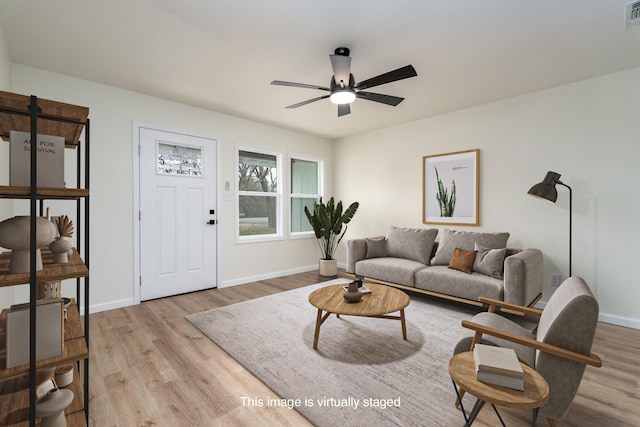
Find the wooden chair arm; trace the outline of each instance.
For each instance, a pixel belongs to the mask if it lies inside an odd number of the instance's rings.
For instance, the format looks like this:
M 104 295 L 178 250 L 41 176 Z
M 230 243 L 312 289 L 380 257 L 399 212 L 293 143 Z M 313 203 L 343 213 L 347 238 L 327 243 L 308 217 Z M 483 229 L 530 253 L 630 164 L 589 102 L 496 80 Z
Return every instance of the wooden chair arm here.
M 495 312 L 495 308 L 500 308 L 506 311 L 511 312 L 515 314 L 526 315 L 531 315 L 539 318 L 542 314 L 542 310 L 531 307 L 527 307 L 502 301 L 481 296 L 478 301 L 489 305 L 488 312 Z
M 463 319 L 462 324 L 463 327 L 476 331 L 476 334 L 486 334 L 542 351 L 565 359 L 598 367 L 602 367 L 602 362 L 599 356 L 593 354 L 587 355 L 575 352 L 553 345 L 517 335 L 469 321 Z

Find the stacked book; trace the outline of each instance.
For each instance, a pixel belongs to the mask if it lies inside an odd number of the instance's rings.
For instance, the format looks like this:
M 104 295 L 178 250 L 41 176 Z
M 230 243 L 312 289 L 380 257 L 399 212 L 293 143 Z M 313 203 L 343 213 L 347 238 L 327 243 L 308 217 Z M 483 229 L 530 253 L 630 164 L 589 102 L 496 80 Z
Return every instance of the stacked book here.
M 476 344 L 474 348 L 474 357 L 477 380 L 487 383 L 497 385 L 522 391 L 524 390 L 524 373 L 514 350 L 509 348 L 505 348 L 488 345 Z

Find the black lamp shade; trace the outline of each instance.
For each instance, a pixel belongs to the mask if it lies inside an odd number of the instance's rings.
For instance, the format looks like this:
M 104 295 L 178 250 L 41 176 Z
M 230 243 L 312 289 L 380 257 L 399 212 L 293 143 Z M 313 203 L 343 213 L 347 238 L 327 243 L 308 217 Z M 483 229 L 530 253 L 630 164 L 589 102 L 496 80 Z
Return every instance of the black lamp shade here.
M 555 203 L 557 199 L 556 183 L 559 183 L 561 175 L 555 172 L 549 171 L 546 175 L 543 181 L 531 187 L 528 193 L 533 196 L 541 198 Z

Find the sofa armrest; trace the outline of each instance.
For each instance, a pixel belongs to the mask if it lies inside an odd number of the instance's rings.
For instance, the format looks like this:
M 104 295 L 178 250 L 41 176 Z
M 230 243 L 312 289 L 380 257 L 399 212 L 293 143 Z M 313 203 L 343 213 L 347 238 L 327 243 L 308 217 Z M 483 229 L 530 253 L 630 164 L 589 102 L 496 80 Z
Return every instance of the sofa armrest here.
M 366 244 L 366 239 L 362 238 L 363 239 L 352 239 L 347 241 L 347 258 L 346 269 L 345 269 L 347 273 L 355 274 L 355 265 L 357 262 L 366 258 L 367 247 Z
M 541 251 L 537 249 L 526 249 L 506 258 L 504 265 L 504 301 L 510 303 L 524 306 L 528 306 L 534 302 L 542 292 L 543 288 L 543 256 Z
M 542 310 L 536 308 L 524 306 L 481 296 L 480 295 L 479 301 L 483 303 L 488 305 L 488 312 L 494 313 L 497 309 L 522 316 L 531 316 L 538 319 L 542 316 Z

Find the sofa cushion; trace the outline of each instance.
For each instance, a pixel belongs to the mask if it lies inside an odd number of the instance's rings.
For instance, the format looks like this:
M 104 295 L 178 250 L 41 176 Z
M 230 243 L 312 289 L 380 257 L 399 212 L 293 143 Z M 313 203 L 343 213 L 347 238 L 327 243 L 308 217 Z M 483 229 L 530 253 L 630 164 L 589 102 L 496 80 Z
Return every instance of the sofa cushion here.
M 438 232 L 438 229 L 423 229 L 401 228 L 391 226 L 387 234 L 387 243 L 386 247 L 387 257 L 403 258 L 425 264 L 429 263 L 434 242 Z
M 473 300 L 478 300 L 480 296 L 503 300 L 504 288 L 504 282 L 500 280 L 478 273 L 466 274 L 456 270 L 450 269 L 446 266 L 430 266 L 415 273 L 415 287 L 421 289 Z
M 383 236 L 378 238 L 366 238 L 366 248 L 367 246 L 366 258 L 381 258 L 387 256 L 386 247 L 386 240 Z
M 453 252 L 456 247 L 465 250 L 474 250 L 476 242 L 487 248 L 494 249 L 506 248 L 507 241 L 509 237 L 509 232 L 493 233 L 481 233 L 475 232 L 457 231 L 445 229 L 440 239 L 436 253 L 431 261 L 431 265 L 442 265 L 447 266 L 451 259 Z
M 375 258 L 362 260 L 356 263 L 355 272 L 356 275 L 404 285 L 414 287 L 414 276 L 417 271 L 427 268 L 425 264 L 402 258 L 385 257 L 387 258 Z
M 448 268 L 458 270 L 468 274 L 472 274 L 472 269 L 476 255 L 476 251 L 474 250 L 464 251 L 458 248 L 455 248 L 450 263 L 448 264 Z
M 492 249 L 484 247 L 476 242 L 475 245 L 475 249 L 477 252 L 473 266 L 473 271 L 480 273 L 499 279 L 503 279 L 504 264 L 507 248 L 497 249 Z

